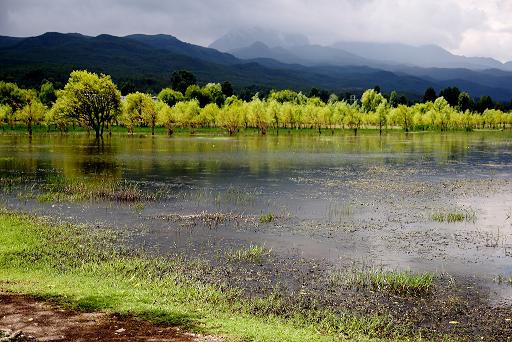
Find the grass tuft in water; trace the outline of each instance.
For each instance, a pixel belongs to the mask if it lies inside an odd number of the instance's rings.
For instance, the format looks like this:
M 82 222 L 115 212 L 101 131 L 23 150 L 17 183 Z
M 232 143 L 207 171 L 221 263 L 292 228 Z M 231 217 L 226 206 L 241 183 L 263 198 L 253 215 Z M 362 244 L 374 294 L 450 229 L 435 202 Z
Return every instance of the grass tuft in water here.
M 254 245 L 250 245 L 249 247 L 239 249 L 232 252 L 228 254 L 228 259 L 232 261 L 242 262 L 261 263 L 266 256 L 270 255 L 271 251 L 263 246 Z
M 439 212 L 436 212 L 431 215 L 431 219 L 436 222 L 442 223 L 445 222 L 449 223 L 466 222 L 470 222 L 474 223 L 476 220 L 476 213 L 473 211 L 464 210 L 466 211 Z
M 274 221 L 275 219 L 275 218 L 274 214 L 270 213 L 266 214 L 264 214 L 259 217 L 259 222 L 262 223 L 270 223 Z
M 69 178 L 57 176 L 58 177 L 50 177 L 45 185 L 43 185 L 43 192 L 36 197 L 39 202 L 77 202 L 101 200 L 124 203 L 139 203 L 145 201 L 156 200 L 156 195 L 143 192 L 136 184 L 123 180 L 104 179 L 100 177 L 91 179 L 83 177 L 79 178 Z
M 341 282 L 348 286 L 354 287 L 358 289 L 367 289 L 374 291 L 381 292 L 404 297 L 424 297 L 429 296 L 433 293 L 434 283 L 434 276 L 429 273 L 423 273 L 419 274 L 408 271 L 385 271 L 376 269 L 372 269 L 367 271 L 357 271 L 349 272 L 337 277 L 336 282 Z

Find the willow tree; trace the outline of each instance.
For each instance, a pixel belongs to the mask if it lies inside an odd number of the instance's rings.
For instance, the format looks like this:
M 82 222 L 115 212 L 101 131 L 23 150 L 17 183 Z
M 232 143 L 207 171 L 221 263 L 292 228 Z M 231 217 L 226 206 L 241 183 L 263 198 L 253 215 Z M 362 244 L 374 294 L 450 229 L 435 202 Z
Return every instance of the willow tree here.
M 256 96 L 255 95 L 249 103 L 247 108 L 248 112 L 248 116 L 249 124 L 253 127 L 258 128 L 261 134 L 262 135 L 266 135 L 268 128 L 271 124 L 272 120 L 269 113 L 266 109 L 265 103 Z
M 22 108 L 16 111 L 15 115 L 16 119 L 22 122 L 26 125 L 29 136 L 32 136 L 32 131 L 33 125 L 41 123 L 44 119 L 46 110 L 45 106 L 38 100 L 37 93 L 33 90 L 24 90 L 25 104 Z
M 379 128 L 379 134 L 382 135 L 382 133 L 383 127 L 387 125 L 387 117 L 389 112 L 386 99 L 384 101 L 379 104 L 376 110 L 376 115 Z
M 59 97 L 57 101 L 65 108 L 66 115 L 71 119 L 75 119 L 82 125 L 94 130 L 97 138 L 102 137 L 105 127 L 112 123 L 119 113 L 121 106 L 120 93 L 109 75 L 99 75 L 86 71 L 73 71 L 63 91 L 59 93 Z
M 10 106 L 6 105 L 1 105 L 0 103 L 0 125 L 3 131 L 4 130 L 5 130 L 4 124 L 8 122 L 12 114 L 12 109 Z
M 154 135 L 155 128 L 157 120 L 157 110 L 156 105 L 151 96 L 147 94 L 137 92 L 127 95 L 123 107 L 123 116 L 122 114 L 123 121 L 127 126 L 130 133 L 133 133 L 133 128 L 143 123 L 150 127 L 152 135 Z
M 157 106 L 158 116 L 158 120 L 166 127 L 168 131 L 168 135 L 170 136 L 172 135 L 174 131 L 174 127 L 176 126 L 177 120 L 175 113 L 170 106 L 166 103 L 160 101 Z
M 237 133 L 242 125 L 242 114 L 243 108 L 242 103 L 244 103 L 235 96 L 232 96 L 226 99 L 226 104 L 223 109 L 219 114 L 217 118 L 217 125 L 227 130 L 228 134 L 231 136 Z
M 367 113 L 370 112 L 375 112 L 377 108 L 381 103 L 385 101 L 385 98 L 378 92 L 373 89 L 369 89 L 364 92 L 361 98 L 361 107 L 363 111 Z
M 75 124 L 74 120 L 70 119 L 67 114 L 67 110 L 62 101 L 55 103 L 51 108 L 51 109 L 46 112 L 45 117 L 45 122 L 49 129 L 50 125 L 55 125 L 61 132 L 65 132 L 70 125 Z

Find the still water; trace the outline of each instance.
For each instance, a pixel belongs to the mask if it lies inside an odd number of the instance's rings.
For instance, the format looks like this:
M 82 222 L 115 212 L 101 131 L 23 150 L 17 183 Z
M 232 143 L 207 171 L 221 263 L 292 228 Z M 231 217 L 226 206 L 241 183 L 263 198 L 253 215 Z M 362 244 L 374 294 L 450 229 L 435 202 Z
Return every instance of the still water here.
M 265 245 L 278 254 L 323 260 L 334 265 L 352 262 L 375 264 L 394 269 L 409 269 L 477 275 L 491 279 L 499 274 L 512 275 L 512 132 L 500 132 L 387 134 L 382 137 L 376 134 L 322 136 L 301 134 L 270 136 L 243 136 L 234 138 L 203 136 L 183 137 L 114 135 L 98 142 L 84 134 L 58 135 L 36 135 L 31 139 L 22 135 L 0 135 L 0 178 L 22 178 L 20 183 L 3 190 L 1 196 L 3 206 L 63 218 L 73 221 L 107 225 L 132 231 L 134 227 L 144 232 L 136 242 L 164 253 L 205 253 L 206 248 L 223 249 L 255 243 Z M 45 203 L 23 196 L 55 176 L 92 181 L 126 180 L 146 192 L 161 194 L 156 201 L 150 201 L 138 207 L 114 202 Z M 438 222 L 432 218 L 438 213 L 462 212 L 466 217 L 461 223 Z M 214 213 L 226 218 L 213 226 L 203 218 Z M 277 218 L 272 223 L 260 223 L 257 217 L 271 213 Z

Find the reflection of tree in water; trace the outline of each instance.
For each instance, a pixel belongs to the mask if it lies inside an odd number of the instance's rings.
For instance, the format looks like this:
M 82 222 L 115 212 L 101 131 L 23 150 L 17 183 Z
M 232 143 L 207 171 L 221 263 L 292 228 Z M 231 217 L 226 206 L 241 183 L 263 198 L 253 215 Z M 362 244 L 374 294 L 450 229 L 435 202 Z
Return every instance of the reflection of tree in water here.
M 116 180 L 121 179 L 122 175 L 121 167 L 117 159 L 117 151 L 110 138 L 102 139 L 94 139 L 87 135 L 71 136 L 61 136 L 54 142 L 50 156 L 52 159 L 52 164 L 55 169 L 62 172 L 64 178 L 75 179 L 78 177 L 85 177 L 89 178 L 97 176 L 101 176 L 103 179 Z
M 191 181 L 195 183 L 203 179 L 208 182 L 220 182 L 251 176 L 260 180 L 277 175 L 288 176 L 295 170 L 308 168 L 315 169 L 353 163 L 354 158 L 360 158 L 371 165 L 381 163 L 395 167 L 413 162 L 420 167 L 457 160 L 462 162 L 483 157 L 477 150 L 496 151 L 501 145 L 495 143 L 508 139 L 508 135 L 499 136 L 495 133 L 441 133 L 407 134 L 396 132 L 383 135 L 371 134 L 322 136 L 292 132 L 288 134 L 260 136 L 241 136 L 236 138 L 218 137 L 181 137 L 116 135 L 99 140 L 84 134 L 54 135 L 35 135 L 31 144 L 25 135 L 0 136 L 0 173 L 18 172 L 44 179 L 49 174 L 59 174 L 70 179 L 82 177 L 110 180 L 151 180 L 177 183 Z

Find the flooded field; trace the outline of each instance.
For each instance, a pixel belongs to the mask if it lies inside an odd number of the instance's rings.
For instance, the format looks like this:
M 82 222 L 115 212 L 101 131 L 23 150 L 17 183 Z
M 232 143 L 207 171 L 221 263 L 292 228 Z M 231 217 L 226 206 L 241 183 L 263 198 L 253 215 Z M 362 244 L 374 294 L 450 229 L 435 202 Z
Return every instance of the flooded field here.
M 459 314 L 471 321 L 464 334 L 470 336 L 496 327 L 487 326 L 483 312 L 492 312 L 491 320 L 508 314 L 512 296 L 512 132 L 473 132 L 469 133 L 391 133 L 382 137 L 374 133 L 341 136 L 297 134 L 261 137 L 245 136 L 234 138 L 199 136 L 179 138 L 115 135 L 98 143 L 86 135 L 41 135 L 31 138 L 19 135 L 0 135 L 0 162 L 1 206 L 18 211 L 35 213 L 67 221 L 114 228 L 124 236 L 122 244 L 154 254 L 204 260 L 210 266 L 204 277 L 210 281 L 242 289 L 250 296 L 258 296 L 278 290 L 286 293 L 305 294 L 326 306 L 349 308 L 357 312 L 389 312 L 398 318 L 411 311 L 409 319 L 420 326 L 449 331 L 452 326 L 432 318 Z M 404 298 L 398 306 L 396 298 L 358 290 L 346 285 L 355 273 L 383 271 L 430 273 L 435 279 L 435 297 L 429 302 Z M 461 301 L 447 305 L 447 300 L 453 297 Z

